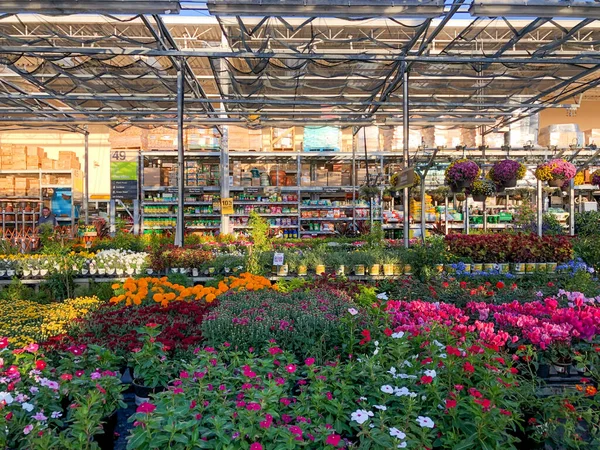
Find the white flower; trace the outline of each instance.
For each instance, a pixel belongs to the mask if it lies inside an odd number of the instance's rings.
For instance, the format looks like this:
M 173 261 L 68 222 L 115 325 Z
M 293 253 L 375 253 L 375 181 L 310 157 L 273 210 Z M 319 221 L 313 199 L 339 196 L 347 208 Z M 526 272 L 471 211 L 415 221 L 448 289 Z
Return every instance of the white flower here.
M 388 372 L 386 372 L 392 375 L 395 375 L 397 371 L 397 369 L 396 368 L 392 366 Z
M 438 341 L 439 340 L 433 340 L 433 344 L 439 347 L 440 348 L 445 348 L 446 346 Z
M 406 434 L 398 429 L 394 427 L 393 427 L 389 429 L 389 431 L 390 435 L 399 439 L 402 440 L 406 438 Z
M 30 412 L 34 409 L 34 405 L 29 403 L 22 403 L 22 409 L 28 412 Z
M 423 428 L 427 427 L 433 429 L 435 424 L 434 423 L 432 419 L 426 416 L 418 416 L 416 420 L 419 425 Z
M 374 351 L 373 355 L 377 355 L 379 353 L 379 349 L 377 346 L 376 349 Z
M 360 397 L 359 400 L 362 401 L 367 401 L 367 398 L 363 396 L 364 397 Z
M 447 358 L 447 354 L 445 353 L 441 353 L 439 356 L 439 357 L 444 359 Z
M 407 442 L 405 441 L 397 445 L 397 448 L 406 448 L 407 446 Z
M 376 296 L 378 298 L 376 299 L 383 300 L 388 300 L 388 297 L 386 292 L 382 292 L 384 293 L 381 293 Z
M 358 314 L 358 310 L 357 310 L 354 308 L 349 308 L 348 311 L 352 316 L 353 314 L 353 316 Z
M 14 399 L 12 395 L 8 392 L 0 392 L 0 403 L 4 401 L 7 405 L 13 403 Z
M 394 378 L 407 379 L 416 379 L 417 377 L 418 376 L 405 374 L 404 373 L 400 373 Z
M 382 411 L 386 411 L 387 409 L 388 408 L 384 405 L 373 405 L 373 407 L 377 409 Z
M 381 391 L 385 393 L 390 394 L 394 393 L 394 389 L 392 386 L 388 385 L 384 385 L 380 387 Z
M 406 360 L 407 361 L 404 361 L 402 365 L 408 367 L 412 367 L 412 363 L 410 363 L 410 362 Z
M 404 387 L 400 388 L 396 388 L 395 392 L 395 396 L 406 396 L 410 395 L 410 392 L 408 388 Z
M 435 370 L 431 369 L 433 370 L 425 370 L 424 373 L 425 375 L 430 377 L 435 378 L 437 374 Z
M 369 418 L 369 417 L 374 415 L 373 412 L 359 409 L 360 410 L 357 410 L 351 414 L 351 420 L 357 422 L 358 424 L 362 424 L 366 422 Z
M 403 337 L 405 333 L 401 331 L 400 331 L 392 334 L 391 337 L 395 339 L 398 339 Z
M 62 415 L 62 413 L 57 411 L 55 411 L 51 413 L 51 418 L 56 419 L 61 417 Z
M 375 340 L 377 341 L 374 341 L 374 344 L 377 348 L 379 345 L 379 341 Z

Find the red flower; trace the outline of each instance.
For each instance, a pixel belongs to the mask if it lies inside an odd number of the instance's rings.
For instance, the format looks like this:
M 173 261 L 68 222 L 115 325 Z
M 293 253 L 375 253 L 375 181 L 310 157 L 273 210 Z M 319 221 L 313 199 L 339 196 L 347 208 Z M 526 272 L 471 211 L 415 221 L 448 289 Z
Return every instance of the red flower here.
M 341 436 L 334 433 L 334 434 L 329 435 L 326 440 L 326 444 L 331 445 L 335 447 L 338 446 L 339 443 L 341 439 Z
M 511 290 L 516 290 L 517 288 L 517 284 L 515 283 L 514 282 L 511 286 Z
M 512 414 L 509 410 L 501 409 L 500 408 L 500 413 L 507 416 L 511 416 Z
M 499 280 L 496 284 L 496 288 L 499 289 L 503 289 L 505 286 L 504 282 L 500 281 Z
M 475 399 L 474 402 L 481 405 L 484 411 L 488 411 L 489 410 L 491 405 L 491 401 L 488 399 Z
M 8 338 L 4 337 L 2 338 L 0 338 L 0 349 L 4 349 L 5 348 L 9 345 Z
M 548 287 L 554 287 L 554 283 L 551 281 L 547 283 Z
M 384 333 L 385 335 L 389 337 L 390 336 L 394 333 L 393 332 L 390 328 L 385 328 Z
M 41 360 L 37 360 L 35 363 L 37 369 L 39 370 L 43 370 L 45 369 L 47 365 L 45 361 Z
M 470 294 L 472 296 L 477 295 L 477 290 L 475 289 L 471 289 Z
M 368 329 L 364 329 L 361 334 L 362 334 L 363 338 L 359 343 L 360 345 L 364 345 L 371 341 L 371 335 L 369 330 Z
M 465 363 L 463 367 L 464 371 L 470 373 L 474 373 L 475 369 L 474 367 L 471 363 L 467 361 Z
M 457 401 L 453 399 L 447 399 L 445 400 L 446 406 L 446 408 L 451 409 L 455 408 L 457 405 Z
M 99 392 L 103 393 L 101 394 L 106 394 L 106 390 L 99 384 L 98 383 L 95 385 Z
M 152 322 L 151 323 L 147 323 L 146 326 L 147 327 L 151 328 L 155 328 L 159 326 L 159 324 Z
M 467 283 L 466 281 L 462 281 L 459 283 L 460 287 L 460 288 L 465 289 L 467 287 Z
M 576 410 L 574 406 L 567 400 L 564 400 L 563 404 L 565 407 L 567 409 L 573 412 L 577 411 Z
M 454 389 L 458 391 L 462 391 L 464 388 L 464 386 L 460 384 L 456 384 L 455 386 L 454 384 Z
M 449 287 L 449 283 L 446 281 L 445 280 L 442 284 L 443 289 L 444 288 L 448 288 Z
M 137 413 L 145 413 L 147 414 L 152 412 L 156 409 L 155 405 L 148 402 L 144 402 L 138 406 L 136 410 Z
M 431 384 L 433 382 L 433 378 L 431 376 L 423 375 L 420 380 L 422 384 Z
M 459 349 L 454 347 L 450 345 L 447 345 L 446 348 L 446 353 L 449 355 L 457 356 L 460 357 L 462 353 L 461 352 Z
M 428 364 L 434 361 L 433 360 L 431 357 L 428 357 L 421 361 L 421 364 L 424 365 Z

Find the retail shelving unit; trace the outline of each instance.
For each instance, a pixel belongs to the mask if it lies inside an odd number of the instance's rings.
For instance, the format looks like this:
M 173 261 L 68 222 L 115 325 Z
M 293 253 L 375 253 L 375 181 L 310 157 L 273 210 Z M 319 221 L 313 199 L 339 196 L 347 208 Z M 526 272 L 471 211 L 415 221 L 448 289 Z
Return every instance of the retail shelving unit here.
M 35 186 L 21 191 L 15 190 L 14 195 L 6 195 L 0 193 L 2 228 L 3 234 L 8 229 L 24 232 L 28 229 L 34 229 L 37 225 L 41 211 L 41 205 L 49 206 L 48 204 L 51 200 L 51 192 L 56 189 L 64 189 L 69 191 L 61 196 L 67 196 L 70 204 L 69 213 L 63 211 L 55 216 L 59 225 L 69 225 L 73 228 L 76 224 L 77 208 L 81 205 L 83 198 L 83 176 L 81 170 L 49 170 L 40 169 L 36 170 L 0 170 L 0 177 L 18 176 L 20 178 L 35 181 Z M 9 211 L 12 206 L 13 211 Z

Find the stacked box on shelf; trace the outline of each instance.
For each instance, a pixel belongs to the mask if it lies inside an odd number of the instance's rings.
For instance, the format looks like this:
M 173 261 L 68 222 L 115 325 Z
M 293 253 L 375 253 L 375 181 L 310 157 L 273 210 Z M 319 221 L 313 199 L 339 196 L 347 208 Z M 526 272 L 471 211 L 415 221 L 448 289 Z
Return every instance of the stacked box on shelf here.
M 178 130 L 164 127 L 157 127 L 149 130 L 147 137 L 147 145 L 149 150 L 176 150 L 178 145 L 177 136 L 177 131 Z
M 11 197 L 15 195 L 15 177 L 11 175 L 7 176 L 0 176 L 0 197 Z
M 341 144 L 341 135 L 339 127 L 326 126 L 321 127 L 304 127 L 304 150 L 307 151 L 318 150 L 339 151 Z
M 41 192 L 40 191 L 40 182 L 39 178 L 30 178 L 28 179 L 27 192 L 27 196 L 32 197 L 39 197 Z
M 62 170 L 80 170 L 81 166 L 78 158 L 77 157 L 75 152 L 71 151 L 59 151 L 59 154 L 57 164 L 57 169 Z
M 213 128 L 203 128 L 185 129 L 184 136 L 185 140 L 184 143 L 185 147 L 190 150 L 215 150 L 219 148 L 219 137 L 216 128 L 212 127 Z
M 583 144 L 588 145 L 594 144 L 596 145 L 600 144 L 600 129 L 589 129 L 584 131 L 585 140 Z
M 121 148 L 138 148 L 144 150 L 148 148 L 148 137 L 149 131 L 138 127 L 130 127 L 120 132 L 114 129 L 109 129 L 109 143 L 112 149 Z
M 412 217 L 416 219 L 421 217 L 421 200 L 417 201 L 411 198 L 410 207 L 410 213 Z M 429 214 L 435 214 L 435 209 L 433 208 L 431 196 L 426 194 L 425 197 L 425 212 Z
M 539 145 L 543 147 L 556 146 L 560 148 L 567 148 L 571 145 L 583 145 L 584 137 L 577 124 L 561 124 L 559 125 L 550 125 L 540 130 L 538 140 Z
M 368 152 L 374 152 L 379 151 L 380 147 L 379 134 L 379 128 L 376 126 L 369 126 L 367 127 L 362 127 L 356 135 L 356 146 L 358 154 L 364 154 L 365 150 L 365 145 Z
M 22 197 L 27 196 L 27 192 L 29 184 L 29 179 L 24 177 L 15 177 L 15 185 L 14 195 L 20 197 Z

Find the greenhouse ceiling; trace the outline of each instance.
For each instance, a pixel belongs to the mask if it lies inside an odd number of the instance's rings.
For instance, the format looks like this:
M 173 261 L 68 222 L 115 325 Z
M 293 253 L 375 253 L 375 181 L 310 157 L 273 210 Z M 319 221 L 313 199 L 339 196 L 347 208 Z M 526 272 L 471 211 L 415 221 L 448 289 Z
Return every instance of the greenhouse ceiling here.
M 57 15 L 56 9 L 44 9 L 42 4 L 71 3 L 40 0 L 36 2 L 2 2 L 0 9 L 0 127 L 32 126 L 80 128 L 87 124 L 104 124 L 114 127 L 176 125 L 178 72 L 184 77 L 185 125 L 239 124 L 250 127 L 314 124 L 337 124 L 341 126 L 389 125 L 402 123 L 404 73 L 408 74 L 408 98 L 411 126 L 428 126 L 437 122 L 495 130 L 545 108 L 576 108 L 583 96 L 596 95 L 600 81 L 600 24 L 596 19 L 600 4 L 592 1 L 414 0 L 388 1 L 352 0 L 352 4 L 372 8 L 366 17 L 355 17 L 359 6 L 350 13 L 339 6 L 348 2 L 263 1 L 260 6 L 246 0 L 216 0 L 207 4 L 188 1 L 129 1 L 89 2 L 89 10 L 106 14 Z M 336 17 L 301 17 L 319 13 L 314 5 L 337 4 Z M 525 5 L 537 14 L 533 17 L 510 15 L 514 8 Z M 122 14 L 134 5 L 141 14 Z M 232 14 L 242 3 L 245 16 Z M 584 7 L 588 18 L 575 17 Z M 279 5 L 280 9 L 269 10 L 269 4 Z M 30 14 L 42 10 L 46 15 Z

